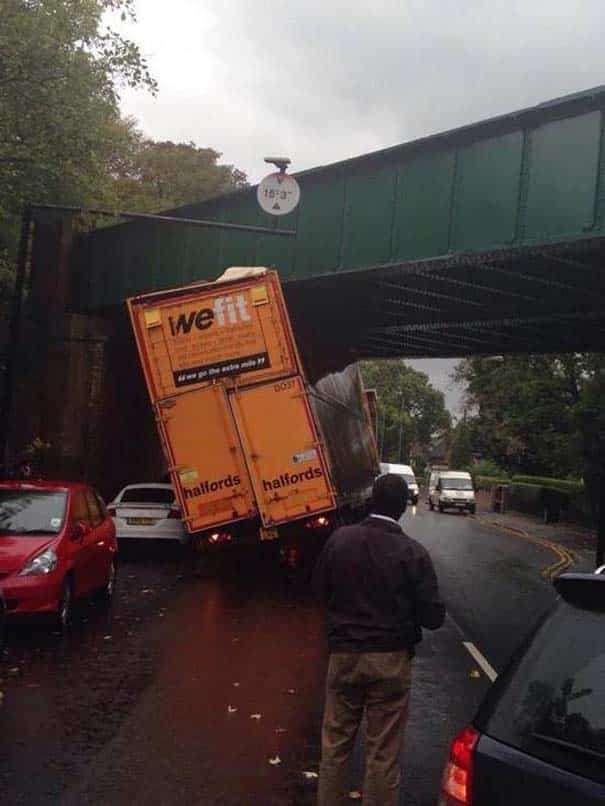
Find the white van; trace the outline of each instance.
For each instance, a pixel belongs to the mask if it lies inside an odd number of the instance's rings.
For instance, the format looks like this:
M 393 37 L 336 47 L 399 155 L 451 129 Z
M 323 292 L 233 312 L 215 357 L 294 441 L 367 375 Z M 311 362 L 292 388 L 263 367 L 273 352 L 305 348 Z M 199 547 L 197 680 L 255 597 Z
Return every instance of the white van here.
M 413 471 L 411 467 L 403 464 L 387 463 L 380 463 L 381 474 L 389 473 L 402 476 L 406 482 L 408 487 L 408 499 L 413 505 L 417 505 L 418 502 L 419 492 L 418 484 Z
M 461 510 L 465 510 L 474 515 L 477 508 L 473 483 L 470 473 L 463 471 L 438 471 L 431 478 L 429 485 L 429 506 L 432 511 L 437 507 L 441 513 L 447 508 L 453 508 Z

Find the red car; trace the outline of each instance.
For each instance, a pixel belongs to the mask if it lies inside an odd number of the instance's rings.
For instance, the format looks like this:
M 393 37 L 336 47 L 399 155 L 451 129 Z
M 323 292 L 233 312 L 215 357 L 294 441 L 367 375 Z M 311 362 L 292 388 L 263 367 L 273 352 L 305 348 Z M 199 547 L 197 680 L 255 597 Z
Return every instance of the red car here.
M 109 599 L 113 593 L 116 574 L 117 545 L 114 525 L 99 494 L 88 485 L 70 482 L 30 481 L 24 482 L 0 482 L 0 583 L 6 604 L 6 614 L 55 613 L 60 626 L 64 628 L 70 623 L 73 600 L 100 588 Z

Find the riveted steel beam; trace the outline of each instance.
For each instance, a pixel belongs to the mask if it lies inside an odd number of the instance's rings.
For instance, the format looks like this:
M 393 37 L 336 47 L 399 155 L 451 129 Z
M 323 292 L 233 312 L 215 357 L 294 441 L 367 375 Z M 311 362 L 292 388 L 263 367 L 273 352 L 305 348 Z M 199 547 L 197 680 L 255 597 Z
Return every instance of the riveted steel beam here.
M 413 323 L 391 326 L 384 328 L 372 328 L 369 332 L 383 332 L 387 331 L 398 332 L 417 332 L 446 331 L 450 329 L 461 330 L 465 329 L 482 328 L 490 329 L 495 328 L 524 326 L 526 324 L 547 324 L 559 321 L 571 321 L 601 319 L 605 319 L 605 311 L 572 311 L 524 317 L 505 317 L 493 320 L 487 319 L 468 321 L 448 321 Z
M 483 303 L 463 297 L 410 286 L 401 285 L 387 281 L 380 281 L 376 284 L 381 287 L 392 290 L 406 291 L 414 295 L 426 296 L 432 298 L 445 300 L 460 305 L 472 306 L 477 307 L 482 307 Z

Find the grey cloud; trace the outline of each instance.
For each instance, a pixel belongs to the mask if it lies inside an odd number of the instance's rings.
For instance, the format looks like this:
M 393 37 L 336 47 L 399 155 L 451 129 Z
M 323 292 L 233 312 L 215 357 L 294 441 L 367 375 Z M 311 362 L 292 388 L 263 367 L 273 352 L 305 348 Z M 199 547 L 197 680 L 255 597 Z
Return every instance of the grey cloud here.
M 157 0 L 137 0 L 142 25 L 133 32 L 161 68 L 159 77 L 162 91 L 157 102 L 127 93 L 123 108 L 136 115 L 150 135 L 193 140 L 225 152 L 225 157 L 257 178 L 262 171 L 261 155 L 276 150 L 291 154 L 296 170 L 326 163 L 508 111 L 601 83 L 605 74 L 605 56 L 602 46 L 602 3 L 592 0 L 571 4 L 560 0 L 459 2 L 450 0 L 400 1 L 286 0 L 266 2 L 247 0 L 210 0 L 202 5 L 184 0 L 162 3 Z M 183 30 L 181 38 L 164 35 L 163 17 L 169 12 L 173 31 Z M 199 88 L 191 76 L 200 75 Z

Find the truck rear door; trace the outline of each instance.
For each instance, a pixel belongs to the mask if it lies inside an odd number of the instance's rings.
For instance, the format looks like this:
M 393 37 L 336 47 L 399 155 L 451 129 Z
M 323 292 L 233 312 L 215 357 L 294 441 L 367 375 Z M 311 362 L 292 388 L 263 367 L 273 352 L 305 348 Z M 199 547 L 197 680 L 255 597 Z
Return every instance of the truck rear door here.
M 328 466 L 306 395 L 303 381 L 299 376 L 289 379 L 232 392 L 230 398 L 247 461 L 263 524 L 267 527 L 335 508 L 335 495 L 329 476 Z
M 172 479 L 183 513 L 183 519 L 189 532 L 207 529 L 230 522 L 256 516 L 257 511 L 243 454 L 229 406 L 225 389 L 221 384 L 204 389 L 197 389 L 159 402 L 156 406 L 159 423 L 167 454 L 170 458 Z

